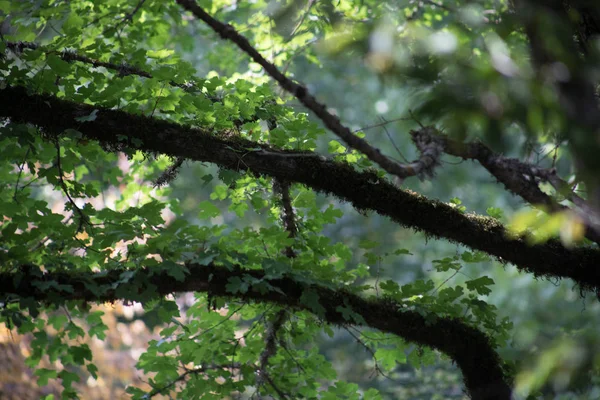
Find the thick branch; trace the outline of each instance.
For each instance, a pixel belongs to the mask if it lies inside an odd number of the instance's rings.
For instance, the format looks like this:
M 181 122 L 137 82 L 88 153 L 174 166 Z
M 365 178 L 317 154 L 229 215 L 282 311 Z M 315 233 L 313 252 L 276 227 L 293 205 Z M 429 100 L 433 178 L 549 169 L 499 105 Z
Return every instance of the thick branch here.
M 482 143 L 472 143 L 462 144 L 439 134 L 436 130 L 428 127 L 411 132 L 413 141 L 421 154 L 420 158 L 412 163 L 400 164 L 404 170 L 404 177 L 420 175 L 433 176 L 434 169 L 440 164 L 440 157 L 442 152 L 467 159 L 477 160 L 510 191 L 520 196 L 534 206 L 543 206 L 544 211 L 556 212 L 568 209 L 540 190 L 534 176 L 539 176 L 548 181 L 558 190 L 562 192 L 569 186 L 557 176 L 549 172 L 539 169 L 515 159 L 510 159 L 494 153 Z M 135 75 L 146 78 L 152 78 L 151 74 L 137 67 L 123 63 L 119 64 L 104 62 L 68 50 L 57 52 L 59 57 L 68 62 L 79 62 L 112 70 L 120 76 Z M 600 219 L 586 202 L 573 193 L 569 193 L 570 198 L 574 201 L 577 207 L 576 211 L 586 225 L 586 238 L 600 244 Z M 154 183 L 158 186 L 166 185 L 176 176 L 178 168 L 182 165 L 184 158 L 178 158 L 176 162 Z M 29 42 L 7 42 L 7 48 L 18 54 L 27 49 L 32 50 L 41 48 L 38 44 Z M 171 81 L 169 85 L 187 90 L 194 88 L 194 84 L 179 84 Z M 275 127 L 277 122 L 268 121 Z M 246 121 L 235 121 L 240 125 Z M 538 174 L 530 174 L 535 169 Z M 211 97 L 211 101 L 219 101 Z
M 600 251 L 586 248 L 566 248 L 560 242 L 552 240 L 544 244 L 530 246 L 522 239 L 509 238 L 504 227 L 494 219 L 463 213 L 444 203 L 431 200 L 412 192 L 399 189 L 371 172 L 358 172 L 349 165 L 330 160 L 311 152 L 283 151 L 238 137 L 223 136 L 204 130 L 191 128 L 158 119 L 58 99 L 54 96 L 30 94 L 22 87 L 8 87 L 0 91 L 0 117 L 9 117 L 13 123 L 32 123 L 53 134 L 59 134 L 68 128 L 80 131 L 86 139 L 99 141 L 108 148 L 115 150 L 131 148 L 216 164 L 225 168 L 270 176 L 284 181 L 302 183 L 313 189 L 352 203 L 357 209 L 372 210 L 401 224 L 435 237 L 445 238 L 485 252 L 503 261 L 513 263 L 522 271 L 548 278 L 572 278 L 584 289 L 598 290 L 600 286 Z M 97 109 L 96 120 L 82 123 L 74 119 L 77 117 L 89 115 Z M 129 137 L 129 141 L 122 141 L 123 136 Z
M 90 302 L 101 302 L 121 300 L 138 302 L 147 293 L 158 296 L 184 291 L 206 292 L 212 296 L 233 297 L 248 301 L 267 302 L 298 310 L 314 311 L 300 300 L 307 289 L 317 297 L 324 311 L 321 317 L 331 324 L 344 325 L 363 325 L 396 335 L 408 341 L 436 349 L 444 353 L 454 360 L 462 371 L 466 387 L 473 399 L 509 399 L 511 390 L 502 369 L 500 359 L 486 335 L 456 319 L 448 318 L 426 318 L 414 311 L 399 311 L 399 305 L 388 300 L 365 299 L 348 292 L 296 281 L 289 277 L 269 279 L 260 271 L 244 270 L 238 267 L 226 268 L 213 265 L 188 264 L 189 273 L 183 281 L 179 281 L 166 272 L 158 273 L 154 270 L 142 269 L 134 271 L 134 276 L 128 280 L 122 278 L 127 270 L 115 269 L 101 273 L 83 272 L 52 273 L 41 275 L 36 267 L 24 266 L 23 271 L 37 271 L 28 275 L 9 273 L 0 273 L 0 291 L 7 299 L 12 293 L 20 298 L 30 298 L 39 302 L 79 300 Z M 267 283 L 278 290 L 255 290 L 251 288 L 245 293 L 232 294 L 225 289 L 232 278 L 247 279 L 251 282 Z M 350 307 L 361 322 L 346 320 L 342 311 Z

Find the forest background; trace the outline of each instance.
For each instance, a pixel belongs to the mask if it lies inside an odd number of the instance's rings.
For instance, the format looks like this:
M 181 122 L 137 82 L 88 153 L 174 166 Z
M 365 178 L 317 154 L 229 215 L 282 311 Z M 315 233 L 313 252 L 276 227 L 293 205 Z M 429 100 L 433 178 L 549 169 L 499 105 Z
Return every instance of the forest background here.
M 268 1 L 186 0 L 0 1 L 0 238 L 0 316 L 4 324 L 0 369 L 1 398 L 232 398 L 499 399 L 537 397 L 566 399 L 600 398 L 600 342 L 598 338 L 600 267 L 600 114 L 598 110 L 600 7 L 593 1 L 390 1 L 344 0 Z

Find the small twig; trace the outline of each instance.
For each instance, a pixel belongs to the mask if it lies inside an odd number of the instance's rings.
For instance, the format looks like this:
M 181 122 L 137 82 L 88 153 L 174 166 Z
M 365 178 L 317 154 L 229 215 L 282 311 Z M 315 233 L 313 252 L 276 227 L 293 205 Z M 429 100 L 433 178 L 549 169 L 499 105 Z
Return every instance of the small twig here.
M 280 397 L 280 398 L 287 399 L 289 396 L 280 389 L 274 382 L 271 377 L 268 374 L 264 376 L 265 381 L 271 386 Z
M 412 120 L 413 120 L 423 129 L 425 129 L 425 127 L 417 118 L 413 113 L 412 110 L 409 110 L 409 114 L 410 114 Z
M 260 317 L 252 323 L 251 327 L 239 338 L 234 338 L 235 342 L 232 352 L 231 356 L 231 360 L 232 364 L 234 363 L 237 350 L 238 346 L 240 346 L 240 342 L 243 340 L 245 341 L 260 324 L 264 319 L 265 314 L 269 312 L 274 306 L 270 305 L 264 313 L 262 313 Z
M 454 272 L 451 276 L 446 279 L 435 288 L 431 293 L 432 294 L 434 294 L 442 287 L 453 278 L 457 275 L 462 267 L 462 266 Z
M 125 16 L 124 20 L 132 21 L 133 16 L 138 12 L 141 7 L 142 7 L 146 0 L 139 0 L 138 3 L 134 9 L 129 13 Z
M 121 35 L 128 22 L 133 22 L 133 17 L 139 10 L 142 7 L 146 0 L 138 0 L 138 2 L 134 9 L 129 13 L 128 13 L 119 21 L 117 23 L 114 27 L 117 37 L 122 46 L 122 40 Z M 110 26 L 105 30 L 104 30 L 101 36 L 105 36 L 106 31 L 112 27 Z
M 244 303 L 236 309 L 231 312 L 228 316 L 224 318 L 214 325 L 204 330 L 198 334 L 189 338 L 184 339 L 186 340 L 195 340 L 199 338 L 201 336 L 215 329 L 219 326 L 225 323 L 229 320 L 244 307 L 247 305 Z
M 318 41 L 317 40 L 316 38 L 310 40 L 306 43 L 295 50 L 290 56 L 286 62 L 281 71 L 285 74 L 290 66 L 293 59 L 304 52 L 310 45 Z
M 286 346 L 282 346 L 283 350 L 286 352 L 289 357 L 294 363 L 301 372 L 306 373 L 306 371 L 305 369 L 290 351 Z
M 349 334 L 362 346 L 371 354 L 371 356 L 375 363 L 375 370 L 377 374 L 382 376 L 391 381 L 395 381 L 390 377 L 384 373 L 379 365 L 374 351 L 356 335 L 349 329 L 343 325 L 343 329 Z
M 384 122 L 379 123 L 372 125 L 371 125 L 354 130 L 353 133 L 364 131 L 371 129 L 388 125 L 388 124 L 400 121 L 412 120 L 412 118 L 402 117 L 398 118 L 389 120 L 384 120 Z
M 396 144 L 388 130 L 386 126 L 384 125 L 382 125 L 382 127 L 388 138 L 397 152 L 403 160 L 404 162 L 408 162 L 408 161 L 399 148 Z M 382 120 L 386 121 L 385 120 L 382 116 Z

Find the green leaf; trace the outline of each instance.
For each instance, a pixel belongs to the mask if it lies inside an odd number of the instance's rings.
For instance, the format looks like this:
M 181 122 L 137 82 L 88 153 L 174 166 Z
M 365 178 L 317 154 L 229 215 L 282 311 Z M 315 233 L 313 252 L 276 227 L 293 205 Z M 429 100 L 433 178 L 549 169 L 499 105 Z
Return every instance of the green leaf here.
M 350 323 L 355 324 L 362 325 L 366 324 L 366 322 L 362 316 L 354 311 L 352 308 L 346 306 L 342 307 L 343 306 L 337 306 L 335 310 L 341 313 L 342 313 L 344 319 Z
M 190 274 L 189 270 L 186 266 L 177 264 L 171 262 L 169 267 L 165 269 L 168 275 L 171 276 L 177 280 L 177 281 L 182 282 L 185 280 L 186 276 Z
M 457 262 L 457 258 L 455 257 L 449 258 L 451 257 L 446 257 L 446 258 L 439 260 L 433 260 L 432 262 L 436 271 L 440 272 L 444 272 L 450 270 L 450 269 L 455 270 L 459 270 L 461 269 L 461 265 Z
M 90 363 L 86 365 L 86 368 L 87 370 L 93 378 L 97 380 L 98 378 L 98 369 L 96 365 Z
M 412 254 L 409 250 L 405 249 L 398 249 L 393 252 L 394 255 L 412 255 Z
M 488 286 L 494 285 L 494 280 L 486 276 L 485 276 L 472 280 L 466 281 L 465 283 L 468 289 L 472 291 L 476 291 L 479 294 L 484 295 L 488 295 L 491 291 Z
M 83 18 L 78 15 L 77 13 L 73 12 L 71 14 L 70 12 L 62 27 L 66 32 L 70 33 L 74 31 L 76 31 L 80 28 L 81 28 L 84 22 Z
M 146 54 L 148 58 L 160 59 L 164 59 L 170 57 L 174 54 L 174 50 L 164 49 L 160 49 L 162 50 L 147 50 Z
M 325 308 L 320 304 L 319 300 L 319 295 L 314 291 L 310 289 L 305 289 L 302 294 L 300 298 L 300 303 L 305 305 L 317 315 L 317 316 L 324 317 L 325 313 Z
M 213 218 L 221 214 L 221 211 L 209 201 L 205 200 L 198 204 L 198 207 L 200 210 L 197 216 L 201 219 L 206 219 Z
M 406 364 L 407 358 L 403 348 L 394 348 L 390 349 L 379 347 L 375 352 L 375 358 L 378 363 L 386 370 L 390 371 L 396 368 L 397 364 Z
M 226 287 L 227 292 L 234 294 L 237 293 L 246 293 L 248 290 L 249 286 L 247 282 L 238 277 L 232 277 L 228 279 L 228 282 L 225 287 Z
M 79 377 L 76 373 L 65 370 L 63 370 L 59 372 L 58 376 L 62 381 L 62 385 L 66 388 L 71 388 L 72 384 L 79 381 Z
M 67 76 L 70 72 L 70 64 L 62 59 L 58 56 L 54 54 L 49 54 L 47 57 L 47 61 L 48 65 L 57 75 L 62 76 Z
M 340 154 L 345 152 L 346 148 L 338 142 L 334 140 L 333 140 L 328 143 L 328 152 L 334 154 Z
M 92 353 L 89 347 L 85 344 L 78 346 L 71 346 L 69 351 L 72 356 L 75 363 L 80 364 L 84 364 L 85 360 L 92 361 Z
M 53 379 L 57 378 L 58 374 L 59 373 L 55 370 L 48 369 L 44 368 L 36 368 L 34 374 L 39 377 L 38 378 L 38 384 L 40 387 L 48 384 L 49 379 Z
M 486 209 L 486 213 L 491 217 L 499 220 L 503 219 L 504 213 L 502 209 L 494 207 L 489 207 Z
M 486 254 L 482 252 L 478 251 L 476 251 L 472 253 L 470 252 L 465 252 L 461 254 L 461 259 L 466 262 L 469 263 L 485 262 L 490 260 L 490 257 Z

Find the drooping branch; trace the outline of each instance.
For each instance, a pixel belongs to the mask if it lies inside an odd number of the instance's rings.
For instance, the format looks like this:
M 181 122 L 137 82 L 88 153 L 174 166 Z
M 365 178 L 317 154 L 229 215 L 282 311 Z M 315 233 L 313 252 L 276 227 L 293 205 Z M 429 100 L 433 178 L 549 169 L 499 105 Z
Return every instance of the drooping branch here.
M 38 302 L 60 302 L 79 300 L 88 302 L 145 301 L 147 295 L 158 296 L 187 291 L 202 292 L 215 296 L 276 304 L 289 309 L 315 311 L 301 300 L 306 291 L 317 297 L 324 311 L 318 315 L 329 323 L 339 325 L 362 325 L 399 336 L 407 341 L 439 350 L 455 361 L 462 372 L 466 388 L 473 399 L 509 399 L 511 392 L 508 380 L 503 371 L 500 359 L 488 337 L 478 330 L 457 319 L 440 317 L 426 318 L 416 311 L 404 310 L 391 300 L 367 299 L 341 289 L 337 290 L 296 280 L 288 276 L 270 280 L 262 271 L 245 270 L 240 267 L 219 267 L 215 265 L 186 264 L 189 272 L 183 281 L 177 280 L 165 270 L 147 269 L 130 270 L 116 269 L 99 273 L 87 272 L 57 272 L 42 274 L 37 266 L 22 266 L 20 273 L 0 273 L 0 291 L 7 301 L 13 296 L 31 299 Z M 230 293 L 227 285 L 235 278 L 250 282 L 250 288 L 244 293 Z M 275 289 L 266 291 L 252 288 L 252 282 L 259 282 L 262 289 L 266 283 Z M 357 316 L 349 321 L 344 313 L 349 307 Z
M 270 382 L 274 387 L 272 379 L 267 371 L 269 360 L 277 353 L 277 336 L 289 317 L 289 314 L 284 308 L 277 312 L 272 320 L 267 322 L 265 329 L 264 336 L 265 346 L 259 358 L 259 365 L 256 380 L 258 389 L 266 382 Z M 296 237 L 297 231 L 295 216 L 291 202 L 289 182 L 274 179 L 273 192 L 281 196 L 281 201 L 283 210 L 281 217 L 282 222 L 285 229 L 288 233 L 288 237 L 292 239 Z M 291 246 L 287 246 L 284 251 L 287 258 L 295 258 L 296 254 Z M 278 391 L 279 396 L 284 399 L 289 397 L 284 393 Z
M 125 112 L 62 100 L 50 95 L 29 94 L 23 87 L 7 87 L 0 91 L 0 117 L 8 117 L 12 123 L 30 123 L 40 127 L 50 135 L 59 135 L 66 129 L 73 129 L 81 132 L 84 138 L 98 141 L 112 150 L 136 149 L 199 161 L 214 163 L 224 168 L 273 177 L 285 181 L 303 184 L 315 190 L 349 202 L 359 210 L 371 210 L 388 217 L 404 226 L 423 232 L 434 237 L 444 238 L 487 253 L 503 261 L 515 264 L 521 271 L 548 278 L 572 278 L 581 288 L 597 291 L 600 286 L 600 251 L 588 248 L 566 248 L 559 241 L 551 240 L 543 244 L 529 245 L 523 238 L 511 238 L 505 228 L 497 220 L 472 214 L 465 214 L 446 204 L 396 187 L 373 172 L 358 172 L 349 165 L 331 160 L 314 153 L 281 150 L 242 138 L 205 130 L 187 127 L 155 118 L 129 114 Z M 80 122 L 75 118 L 89 115 L 96 110 L 95 121 Z

